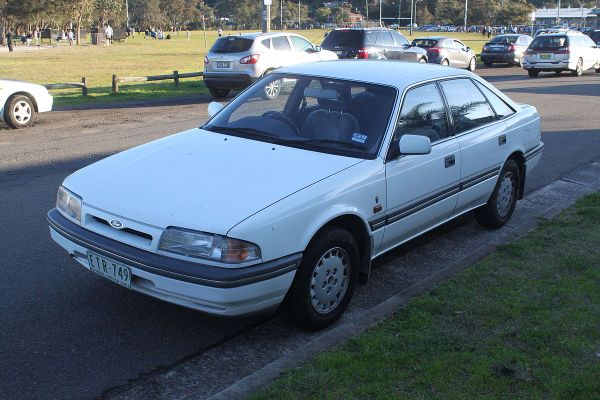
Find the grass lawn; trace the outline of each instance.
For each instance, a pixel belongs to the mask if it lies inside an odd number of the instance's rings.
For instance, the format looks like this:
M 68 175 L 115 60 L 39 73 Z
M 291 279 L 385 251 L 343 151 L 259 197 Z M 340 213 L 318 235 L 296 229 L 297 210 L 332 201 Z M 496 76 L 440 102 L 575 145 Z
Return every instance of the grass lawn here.
M 585 198 L 553 220 L 542 222 L 538 228 L 516 242 L 500 247 L 496 252 L 426 295 L 414 299 L 407 307 L 335 350 L 320 355 L 311 363 L 299 369 L 287 371 L 267 390 L 254 396 L 253 399 L 472 399 L 599 399 L 600 392 L 600 193 Z
M 172 81 L 164 81 L 148 83 L 120 84 L 120 94 L 111 95 L 111 81 L 113 73 L 122 76 L 140 76 L 169 74 L 176 70 L 181 73 L 202 71 L 204 55 L 218 36 L 216 31 L 207 31 L 205 40 L 203 31 L 194 31 L 189 41 L 182 32 L 170 40 L 158 40 L 144 39 L 142 34 L 121 43 L 116 43 L 109 47 L 85 45 L 71 47 L 64 43 L 47 49 L 27 51 L 18 51 L 0 54 L 0 78 L 9 78 L 29 81 L 42 84 L 53 83 L 80 82 L 81 77 L 87 77 L 90 88 L 89 96 L 83 97 L 80 90 L 52 90 L 57 105 L 75 104 L 83 102 L 107 102 L 111 101 L 183 96 L 207 92 L 200 78 L 182 79 L 180 85 L 177 89 Z M 464 40 L 478 53 L 484 43 L 479 34 L 456 34 L 455 36 Z M 324 37 L 324 30 L 305 30 L 298 32 L 316 44 L 320 44 Z M 237 33 L 224 30 L 224 34 Z M 414 32 L 419 36 L 424 33 Z

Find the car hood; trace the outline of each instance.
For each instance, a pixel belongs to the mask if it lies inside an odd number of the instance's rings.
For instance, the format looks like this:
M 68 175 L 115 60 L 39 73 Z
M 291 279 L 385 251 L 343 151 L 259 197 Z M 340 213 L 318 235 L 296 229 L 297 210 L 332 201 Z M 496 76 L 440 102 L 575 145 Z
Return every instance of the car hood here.
M 75 172 L 65 180 L 64 186 L 83 198 L 85 204 L 119 216 L 162 228 L 177 226 L 225 235 L 236 224 L 287 196 L 356 164 L 363 160 L 353 158 L 288 147 L 210 132 L 200 129 L 193 129 L 152 142 L 114 155 Z
M 7 79 L 0 79 L 0 90 L 5 89 L 17 89 L 21 90 L 34 89 L 39 90 L 44 88 L 43 86 L 27 82 L 15 80 Z

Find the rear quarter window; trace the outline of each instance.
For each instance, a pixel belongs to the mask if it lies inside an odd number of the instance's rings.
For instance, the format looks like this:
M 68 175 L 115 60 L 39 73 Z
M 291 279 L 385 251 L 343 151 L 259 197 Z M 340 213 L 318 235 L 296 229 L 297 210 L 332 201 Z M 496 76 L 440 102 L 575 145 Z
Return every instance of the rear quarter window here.
M 218 39 L 213 45 L 210 50 L 211 52 L 216 53 L 235 53 L 248 51 L 251 47 L 254 41 L 251 39 L 233 36 L 228 37 L 223 37 Z
M 334 30 L 326 37 L 322 44 L 322 48 L 334 48 L 335 46 L 346 47 L 360 47 L 362 44 L 362 40 L 363 32 L 359 30 Z

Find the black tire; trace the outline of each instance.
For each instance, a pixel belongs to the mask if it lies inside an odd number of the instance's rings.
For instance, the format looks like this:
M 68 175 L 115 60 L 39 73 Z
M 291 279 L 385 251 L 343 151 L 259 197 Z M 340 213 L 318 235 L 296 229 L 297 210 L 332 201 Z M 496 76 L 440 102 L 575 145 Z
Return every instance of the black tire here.
M 475 57 L 471 58 L 471 59 L 467 68 L 468 71 L 473 72 L 477 69 L 476 68 L 477 62 Z
M 520 56 L 517 62 L 518 63 L 515 63 L 516 66 L 523 67 L 524 60 L 524 56 L 522 56 L 524 55 Z
M 580 58 L 579 57 L 575 70 L 571 71 L 571 74 L 574 76 L 582 76 L 583 74 L 583 60 Z
M 487 203 L 479 208 L 475 210 L 475 217 L 479 224 L 486 227 L 495 229 L 501 227 L 508 222 L 512 215 L 519 195 L 521 176 L 517 162 L 510 158 L 506 163 L 501 172 L 495 187 Z
M 421 63 L 427 63 L 427 58 L 423 57 L 419 59 L 418 62 Z
M 534 69 L 529 69 L 528 72 L 529 77 L 536 78 L 534 77 L 538 77 L 539 73 L 540 72 Z
M 31 100 L 28 96 L 24 95 L 16 94 L 9 97 L 5 103 L 4 118 L 5 122 L 12 128 L 17 129 L 26 127 L 32 124 L 34 117 L 35 109 Z
M 600 68 L 596 68 L 595 71 L 596 73 L 600 73 Z
M 214 98 L 219 99 L 223 99 L 227 97 L 231 90 L 229 89 L 222 89 L 209 87 L 209 91 Z
M 351 298 L 357 281 L 359 269 L 359 252 L 354 237 L 347 231 L 337 227 L 332 227 L 321 232 L 312 239 L 305 252 L 300 266 L 284 302 L 284 309 L 288 318 L 301 327 L 312 330 L 322 329 L 332 324 L 340 317 L 347 307 Z M 319 293 L 315 291 L 320 291 L 321 296 L 326 296 L 332 291 L 338 291 L 337 295 L 342 300 L 332 299 L 336 303 L 330 311 L 317 312 L 315 308 L 319 308 L 318 297 Z M 346 260 L 347 264 L 343 264 L 345 271 L 335 268 L 335 272 L 329 269 L 319 271 L 318 266 L 327 267 L 323 262 L 337 256 L 342 260 Z M 316 286 L 314 280 L 320 280 Z M 341 294 L 346 283 L 345 291 Z M 328 304 L 322 303 L 324 308 Z M 326 257 L 329 253 L 331 257 Z M 312 304 L 317 301 L 317 305 Z
M 562 73 L 562 71 L 558 70 L 553 73 L 557 76 L 560 76 Z
M 450 64 L 448 59 L 443 59 L 441 63 L 442 66 L 449 66 Z
M 493 63 L 488 61 L 485 61 L 483 62 L 485 67 L 492 67 L 493 65 Z

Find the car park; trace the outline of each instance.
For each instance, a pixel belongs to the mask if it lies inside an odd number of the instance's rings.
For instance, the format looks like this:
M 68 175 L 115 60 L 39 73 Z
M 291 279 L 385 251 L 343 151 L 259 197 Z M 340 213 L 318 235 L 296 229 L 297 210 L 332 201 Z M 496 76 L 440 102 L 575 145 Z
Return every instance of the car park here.
M 204 59 L 204 70 L 203 81 L 214 98 L 226 98 L 232 89 L 243 89 L 267 74 L 280 67 L 300 63 L 338 59 L 335 54 L 316 46 L 300 35 L 287 33 L 252 33 L 248 34 L 227 36 L 217 39 Z M 276 98 L 280 90 L 282 82 L 274 82 L 265 92 L 265 97 Z
M 32 124 L 36 113 L 52 111 L 53 99 L 44 86 L 15 80 L 0 79 L 0 118 L 12 128 L 17 129 L 26 127 Z
M 433 36 L 429 37 L 420 37 L 413 40 L 413 45 L 427 50 L 428 62 L 441 65 L 467 69 L 470 71 L 474 71 L 476 67 L 476 55 L 472 49 L 459 40 L 453 38 L 441 36 Z
M 526 51 L 523 64 L 523 68 L 527 70 L 530 77 L 537 77 L 540 72 L 549 71 L 559 75 L 562 71 L 570 71 L 573 75 L 580 76 L 588 69 L 594 69 L 600 74 L 600 49 L 590 37 L 579 32 L 573 31 L 556 34 L 543 34 L 536 36 Z
M 482 225 L 497 229 L 510 219 L 518 199 L 522 197 L 525 179 L 541 158 L 540 119 L 535 107 L 515 103 L 480 77 L 467 71 L 423 64 L 395 63 L 368 60 L 309 63 L 282 68 L 263 78 L 224 106 L 214 102 L 208 106 L 212 117 L 205 125 L 110 156 L 68 176 L 58 190 L 56 207 L 48 213 L 51 237 L 85 268 L 120 285 L 169 302 L 220 316 L 245 315 L 283 306 L 286 312 L 303 326 L 320 329 L 334 322 L 346 309 L 359 278 L 367 280 L 373 258 L 445 222 L 471 210 Z M 269 83 L 285 79 L 291 82 L 274 101 L 262 96 Z
M 510 34 L 496 36 L 483 46 L 481 55 L 481 59 L 485 66 L 489 67 L 496 63 L 505 63 L 505 64 L 522 66 L 525 52 L 533 40 L 530 36 L 526 35 Z
M 334 30 L 326 36 L 322 44 L 323 49 L 331 50 L 341 59 L 362 59 L 395 60 L 419 62 L 427 62 L 427 52 L 420 48 L 411 45 L 407 38 L 395 30 L 383 28 L 343 28 Z

